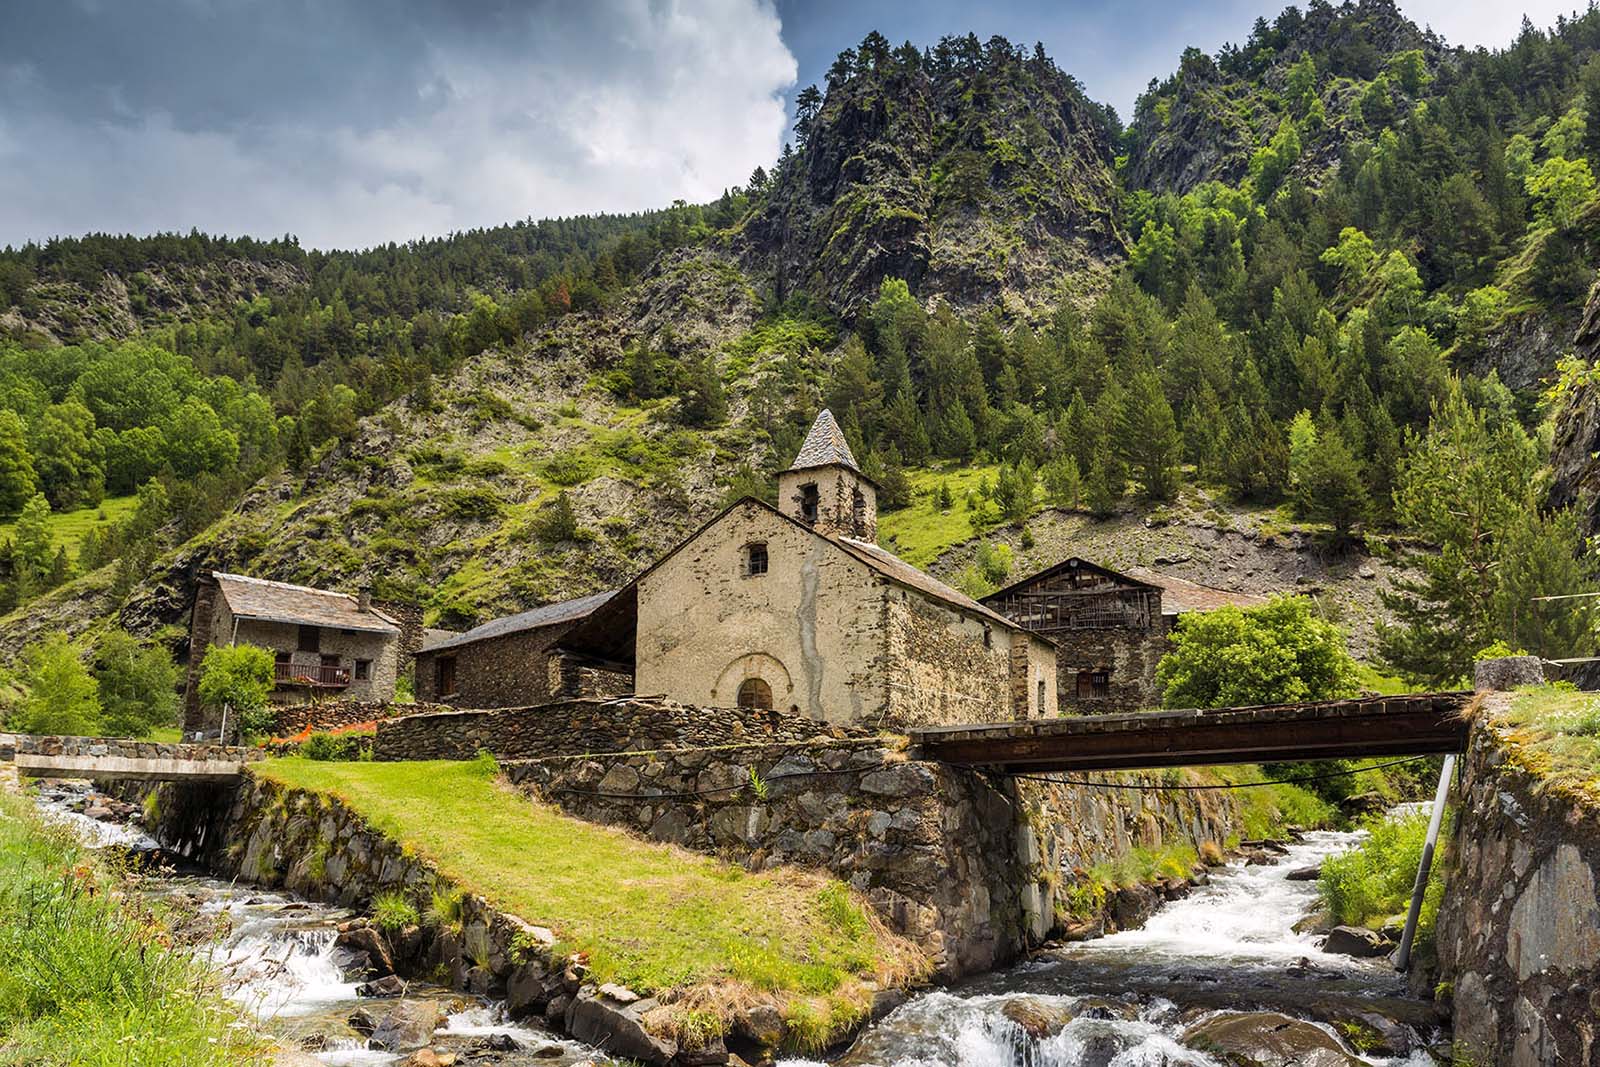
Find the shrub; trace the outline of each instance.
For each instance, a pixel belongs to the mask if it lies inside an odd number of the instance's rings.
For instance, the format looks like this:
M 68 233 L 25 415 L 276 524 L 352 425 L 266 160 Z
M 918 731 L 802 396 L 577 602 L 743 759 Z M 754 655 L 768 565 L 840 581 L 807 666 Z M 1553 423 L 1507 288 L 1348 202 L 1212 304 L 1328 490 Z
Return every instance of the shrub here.
M 87 669 L 65 634 L 57 632 L 28 647 L 22 655 L 23 667 L 20 679 L 24 695 L 7 722 L 13 729 L 27 733 L 81 735 L 98 733 L 102 714 L 97 682 Z
M 1335 922 L 1353 925 L 1376 925 L 1408 908 L 1430 818 L 1426 810 L 1396 817 L 1381 817 L 1367 822 L 1368 835 L 1355 850 L 1325 860 L 1317 887 Z M 1424 939 L 1430 936 L 1444 886 L 1443 863 L 1434 863 L 1425 897 L 1419 932 Z M 1448 821 L 1440 837 L 1449 837 Z
M 299 748 L 299 754 L 308 759 L 323 761 L 353 761 L 371 758 L 370 743 L 375 735 L 371 732 L 352 732 L 339 734 L 318 731 L 309 735 Z
M 417 907 L 402 893 L 394 890 L 376 895 L 372 903 L 372 924 L 386 933 L 395 933 L 409 926 L 417 925 L 420 919 Z
M 463 894 L 459 889 L 439 888 L 433 891 L 424 916 L 430 925 L 437 927 L 453 926 L 461 920 Z
M 1164 687 L 1164 703 L 1169 707 L 1222 707 L 1326 699 L 1353 692 L 1356 666 L 1345 647 L 1343 634 L 1336 626 L 1312 615 L 1310 602 L 1305 597 L 1281 597 L 1260 608 L 1244 610 L 1232 606 L 1182 617 L 1172 635 L 1174 650 L 1161 659 L 1157 673 Z

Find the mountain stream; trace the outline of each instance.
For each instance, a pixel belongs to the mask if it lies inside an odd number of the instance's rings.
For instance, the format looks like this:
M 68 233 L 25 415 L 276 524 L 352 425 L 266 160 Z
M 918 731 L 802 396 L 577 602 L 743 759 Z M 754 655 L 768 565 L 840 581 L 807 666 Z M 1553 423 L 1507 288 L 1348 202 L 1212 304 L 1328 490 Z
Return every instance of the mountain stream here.
M 833 1063 L 850 1067 L 1227 1067 L 1221 1048 L 1239 1049 L 1239 1033 L 1261 1062 L 1325 1067 L 1428 1067 L 1439 1062 L 1428 1049 L 1440 1039 L 1430 1006 L 1406 996 L 1403 979 L 1383 960 L 1360 960 L 1320 952 L 1315 934 L 1293 929 L 1317 904 L 1316 882 L 1289 881 L 1288 874 L 1351 848 L 1360 834 L 1320 831 L 1306 834 L 1269 864 L 1248 866 L 1236 859 L 1185 898 L 1165 904 L 1142 928 L 1045 950 L 1009 970 L 917 996 L 865 1030 Z M 338 924 L 352 916 L 342 909 L 193 874 L 164 873 L 150 879 L 151 890 L 216 923 L 209 955 L 231 996 L 250 1010 L 268 1031 L 331 1067 L 397 1064 L 405 1055 L 373 1050 L 345 1021 L 359 1009 L 381 1017 L 385 1001 L 360 998 L 337 966 L 334 942 Z M 468 1062 L 563 1067 L 586 1060 L 606 1063 L 600 1053 L 536 1027 L 509 1023 L 497 1002 L 413 984 L 411 993 L 434 997 L 447 1007 L 447 1024 L 434 1034 L 434 1048 L 469 1053 Z M 135 828 L 84 816 L 84 787 L 46 784 L 38 803 L 48 817 L 72 824 L 90 845 L 140 851 L 159 847 Z M 1382 1040 L 1351 1045 L 1352 1023 Z M 778 1067 L 811 1067 L 814 1061 L 788 1058 Z

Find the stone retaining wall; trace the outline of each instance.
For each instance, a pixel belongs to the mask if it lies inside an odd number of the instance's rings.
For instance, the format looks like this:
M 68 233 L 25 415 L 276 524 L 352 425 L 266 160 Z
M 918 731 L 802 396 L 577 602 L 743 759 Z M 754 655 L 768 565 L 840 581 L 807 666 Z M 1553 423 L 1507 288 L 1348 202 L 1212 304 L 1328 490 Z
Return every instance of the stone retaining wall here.
M 384 760 L 467 759 L 486 749 L 502 760 L 596 753 L 706 747 L 745 742 L 804 741 L 819 737 L 871 737 L 870 731 L 824 723 L 808 717 L 785 712 L 748 709 L 688 707 L 671 701 L 642 699 L 606 700 L 581 699 L 524 708 L 443 712 L 380 720 L 374 758 Z
M 360 909 L 379 893 L 401 891 L 422 913 L 435 892 L 450 894 L 460 890 L 426 860 L 410 854 L 335 798 L 247 776 L 240 786 L 224 791 L 167 785 L 159 788 L 155 833 L 166 844 L 192 843 L 186 853 L 207 863 L 218 875 Z M 661 1002 L 612 985 L 596 985 L 580 957 L 557 954 L 554 931 L 493 908 L 483 898 L 465 893 L 455 923 L 406 927 L 385 937 L 377 932 L 401 974 L 428 978 L 471 993 L 504 998 L 511 1018 L 542 1018 L 547 1026 L 629 1061 L 675 1067 L 718 1067 L 730 1061 L 722 1037 L 710 1037 L 693 1049 L 652 1031 L 651 1016 Z M 759 998 L 735 1011 L 734 1028 L 738 1034 L 764 1033 L 760 1044 L 745 1043 L 754 1058 L 768 1057 L 790 1035 L 773 1002 Z M 902 998 L 895 990 L 882 990 L 873 1006 L 877 1016 Z M 223 814 L 209 840 L 196 836 L 197 820 Z
M 1066 890 L 1091 867 L 1124 856 L 1136 846 L 1154 848 L 1177 841 L 1223 844 L 1237 834 L 1237 814 L 1229 794 L 1115 791 L 995 778 L 933 762 L 911 761 L 879 739 L 642 752 L 507 762 L 502 770 L 518 786 L 587 820 L 627 827 L 650 838 L 720 855 L 755 869 L 786 863 L 824 868 L 863 892 L 892 927 L 916 941 L 934 960 L 941 977 L 949 979 L 993 968 L 1064 927 Z
M 426 703 L 402 703 L 382 701 L 333 700 L 288 706 L 278 709 L 275 715 L 272 736 L 281 738 L 295 736 L 309 727 L 313 730 L 331 730 L 363 723 L 416 714 L 427 714 L 452 710 L 445 705 Z
M 1539 779 L 1516 761 L 1516 742 L 1491 716 L 1502 696 L 1491 697 L 1471 734 L 1452 849 L 1452 870 L 1436 927 L 1441 977 L 1452 998 L 1456 1041 L 1465 1062 L 1516 1066 L 1600 1063 L 1600 811 L 1542 788 Z

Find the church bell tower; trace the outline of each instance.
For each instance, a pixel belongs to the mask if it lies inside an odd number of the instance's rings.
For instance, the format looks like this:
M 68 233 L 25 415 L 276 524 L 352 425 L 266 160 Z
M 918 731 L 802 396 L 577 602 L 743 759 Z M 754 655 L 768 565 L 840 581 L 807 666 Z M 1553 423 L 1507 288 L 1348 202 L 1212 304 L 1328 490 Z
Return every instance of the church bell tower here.
M 791 467 L 778 475 L 779 507 L 783 513 L 808 525 L 826 535 L 874 543 L 877 530 L 877 486 L 861 472 L 842 432 L 830 411 L 824 409 L 818 415 Z

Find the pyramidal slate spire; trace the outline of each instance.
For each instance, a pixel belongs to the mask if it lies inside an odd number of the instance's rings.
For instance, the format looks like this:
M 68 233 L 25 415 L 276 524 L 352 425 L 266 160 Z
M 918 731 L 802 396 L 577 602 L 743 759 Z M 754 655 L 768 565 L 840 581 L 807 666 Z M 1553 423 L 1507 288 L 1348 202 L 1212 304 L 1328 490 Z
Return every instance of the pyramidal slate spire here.
M 845 437 L 837 422 L 828 409 L 823 409 L 818 415 L 790 469 L 799 470 L 832 465 L 841 465 L 853 470 L 860 470 Z

